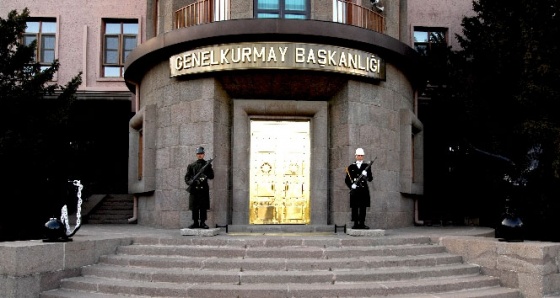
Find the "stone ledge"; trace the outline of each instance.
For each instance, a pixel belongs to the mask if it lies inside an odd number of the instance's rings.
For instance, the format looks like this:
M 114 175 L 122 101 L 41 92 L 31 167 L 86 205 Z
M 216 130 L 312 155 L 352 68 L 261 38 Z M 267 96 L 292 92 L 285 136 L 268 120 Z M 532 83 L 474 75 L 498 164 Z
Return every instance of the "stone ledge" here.
M 366 230 L 360 229 L 347 229 L 347 235 L 352 236 L 358 236 L 377 237 L 381 237 L 385 235 L 385 230 L 377 229 Z
M 229 225 L 229 232 L 236 233 L 257 233 L 261 234 L 280 233 L 332 233 L 334 229 L 334 225 L 288 225 L 290 224 L 282 225 L 259 225 L 252 224 L 248 225 Z
M 204 229 L 193 229 L 185 228 L 180 230 L 181 235 L 184 236 L 196 236 L 211 237 L 216 236 L 220 233 L 220 229 L 218 228 Z
M 448 252 L 462 256 L 465 262 L 481 266 L 483 274 L 496 276 L 500 279 L 503 286 L 514 288 L 519 288 L 525 298 L 539 298 L 560 292 L 560 243 L 531 241 L 517 242 L 502 242 L 495 238 L 479 237 L 446 236 L 439 239 L 439 244 L 445 246 Z
M 41 240 L 19 241 L 0 243 L 0 292 L 3 298 L 34 297 L 39 297 L 41 292 L 59 287 L 61 279 L 81 275 L 81 267 L 97 263 L 101 255 L 114 254 L 119 246 L 132 244 L 133 238 L 121 235 L 102 236 L 88 237 L 77 235 L 69 242 L 42 242 Z

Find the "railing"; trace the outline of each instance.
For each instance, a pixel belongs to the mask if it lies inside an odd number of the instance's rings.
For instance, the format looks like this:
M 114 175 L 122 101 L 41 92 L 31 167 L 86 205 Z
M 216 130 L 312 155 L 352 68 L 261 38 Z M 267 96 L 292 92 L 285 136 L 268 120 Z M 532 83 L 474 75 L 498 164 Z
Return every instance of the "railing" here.
M 198 0 L 198 1 L 175 11 L 174 28 L 176 29 L 219 21 L 230 20 L 230 0 Z M 382 33 L 384 32 L 384 16 L 381 14 L 371 9 L 346 0 L 333 0 L 333 22 L 337 22 L 356 26 Z
M 333 0 L 333 21 L 336 22 L 352 25 L 368 29 L 374 31 L 382 33 L 384 32 L 384 16 L 381 14 L 371 9 L 357 4 L 352 1 L 338 0 Z
M 176 29 L 197 25 L 219 21 L 228 20 L 230 19 L 230 0 L 222 0 L 218 1 L 214 0 L 199 0 L 194 3 L 179 9 L 175 13 L 174 23 Z

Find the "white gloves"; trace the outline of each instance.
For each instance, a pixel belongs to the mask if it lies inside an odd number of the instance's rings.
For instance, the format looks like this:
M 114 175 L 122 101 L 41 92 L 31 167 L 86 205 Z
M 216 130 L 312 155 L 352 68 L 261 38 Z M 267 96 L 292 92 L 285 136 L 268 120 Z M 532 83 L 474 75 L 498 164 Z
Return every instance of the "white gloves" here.
M 362 175 L 365 176 L 367 176 L 367 171 L 363 170 L 365 171 L 362 171 Z
M 356 184 L 352 184 L 351 187 L 352 189 L 356 189 L 357 187 L 357 185 Z

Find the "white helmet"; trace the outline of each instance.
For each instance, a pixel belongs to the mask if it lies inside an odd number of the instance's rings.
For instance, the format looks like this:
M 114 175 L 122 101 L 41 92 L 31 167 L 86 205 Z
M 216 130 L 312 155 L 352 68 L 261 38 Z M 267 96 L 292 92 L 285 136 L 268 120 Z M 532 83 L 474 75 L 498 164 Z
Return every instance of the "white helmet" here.
M 361 148 L 357 148 L 355 154 L 356 155 L 365 155 L 364 150 Z

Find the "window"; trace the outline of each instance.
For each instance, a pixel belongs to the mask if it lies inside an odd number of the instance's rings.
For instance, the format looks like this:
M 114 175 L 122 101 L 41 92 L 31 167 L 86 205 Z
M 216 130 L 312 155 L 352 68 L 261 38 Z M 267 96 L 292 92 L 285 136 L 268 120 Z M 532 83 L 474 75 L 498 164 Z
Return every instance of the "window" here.
M 310 4 L 309 0 L 255 0 L 255 18 L 272 18 L 295 19 L 309 19 L 309 8 Z
M 154 5 L 153 24 L 153 29 L 154 31 L 153 36 L 157 36 L 159 33 L 159 25 L 160 11 L 159 4 L 160 6 L 159 0 L 155 0 L 157 1 L 154 1 Z
M 156 129 L 155 122 L 148 119 L 154 119 L 156 112 L 156 105 L 146 105 L 135 114 L 131 119 L 129 123 L 129 156 L 128 163 L 130 175 L 128 177 L 129 193 L 140 193 L 151 192 L 155 190 L 156 180 L 156 151 L 154 138 Z
M 125 60 L 129 53 L 137 46 L 138 24 L 137 20 L 106 20 L 104 26 L 103 49 L 103 77 L 123 77 L 124 65 Z
M 143 132 L 141 128 L 138 131 L 138 143 L 137 168 L 137 178 L 138 180 L 142 180 L 143 176 L 143 164 L 144 158 L 143 154 L 144 146 Z
M 56 32 L 56 21 L 54 18 L 36 19 L 31 18 L 27 23 L 27 27 L 23 37 L 23 44 L 29 45 L 36 40 L 36 51 L 34 61 L 41 64 L 41 69 L 44 69 L 48 67 L 54 62 L 55 58 Z
M 427 56 L 435 47 L 446 46 L 447 42 L 445 37 L 446 35 L 446 30 L 442 28 L 415 28 L 414 35 L 414 46 L 415 50 L 423 56 Z
M 400 125 L 400 146 L 403 150 L 403 155 L 400 161 L 400 175 L 399 180 L 400 188 L 400 192 L 408 194 L 414 194 L 418 195 L 423 193 L 424 176 L 422 170 L 424 161 L 423 154 L 424 138 L 423 125 L 413 112 L 407 109 L 402 109 L 399 111 Z

